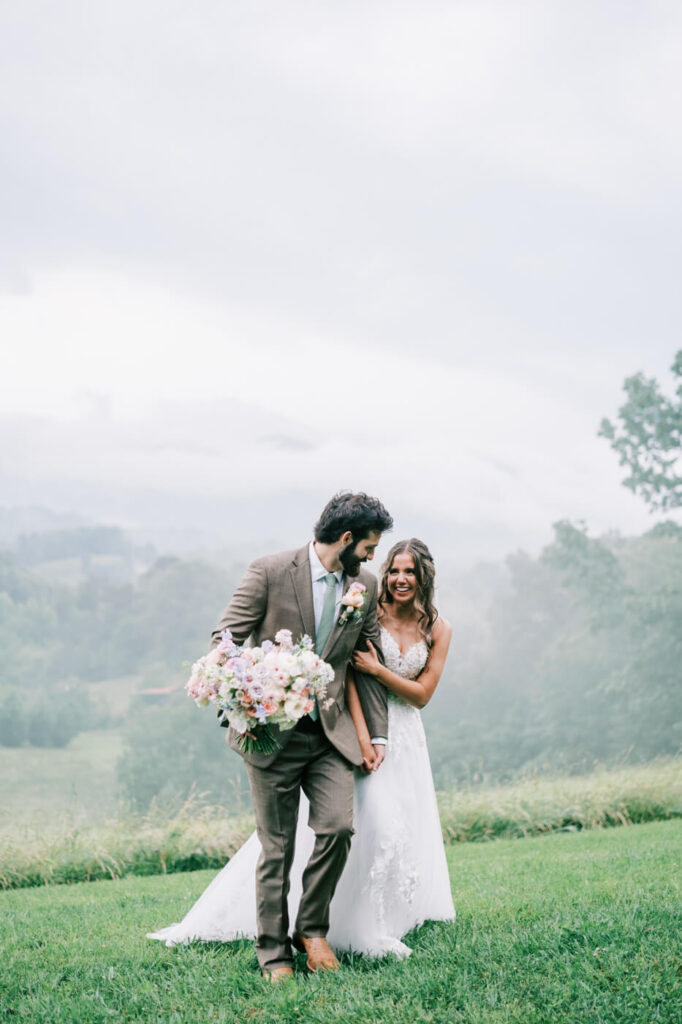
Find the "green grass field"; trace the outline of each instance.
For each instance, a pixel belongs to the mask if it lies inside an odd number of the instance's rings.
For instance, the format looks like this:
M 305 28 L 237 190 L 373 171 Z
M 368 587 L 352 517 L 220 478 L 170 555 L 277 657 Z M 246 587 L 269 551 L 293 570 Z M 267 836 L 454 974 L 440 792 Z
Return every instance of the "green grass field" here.
M 200 944 L 170 949 L 144 938 L 146 931 L 179 919 L 213 876 L 209 871 L 10 891 L 0 895 L 0 1013 L 6 1021 L 82 1024 L 117 1021 L 183 1024 L 238 1021 L 343 1024 L 483 1024 L 565 1022 L 572 1024 L 678 1024 L 682 1017 L 682 963 L 679 865 L 682 861 L 682 822 L 669 821 L 500 842 L 457 844 L 447 848 L 458 918 L 456 925 L 426 925 L 407 939 L 415 950 L 409 961 L 370 961 L 349 957 L 338 974 L 308 978 L 301 967 L 295 981 L 274 988 L 260 978 L 252 943 Z

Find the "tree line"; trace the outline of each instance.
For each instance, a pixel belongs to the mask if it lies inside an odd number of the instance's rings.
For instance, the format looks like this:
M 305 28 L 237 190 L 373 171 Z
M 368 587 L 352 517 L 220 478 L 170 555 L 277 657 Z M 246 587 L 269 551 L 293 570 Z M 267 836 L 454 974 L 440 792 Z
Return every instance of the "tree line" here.
M 440 578 L 441 610 L 454 624 L 453 646 L 443 679 L 424 715 L 437 782 L 506 778 L 533 768 L 584 769 L 596 760 L 641 759 L 678 752 L 682 741 L 682 630 L 682 527 L 664 522 L 640 537 L 590 537 L 584 525 L 556 523 L 553 542 L 536 558 L 519 552 L 508 559 L 499 586 L 483 585 L 465 623 L 457 620 L 457 580 Z M 241 573 L 172 558 L 160 560 L 132 586 L 120 587 L 89 583 L 74 589 L 45 584 L 5 553 L 0 559 L 0 743 L 62 744 L 83 728 L 123 727 L 126 746 L 121 785 L 129 798 L 145 804 L 163 790 L 183 796 L 194 786 L 212 793 L 236 786 L 240 775 L 210 714 L 196 709 L 181 691 L 189 663 L 207 648 L 210 629 Z M 106 718 L 106 689 L 113 679 L 137 675 L 139 690 L 176 686 L 177 692 L 157 707 L 135 700 L 124 719 Z

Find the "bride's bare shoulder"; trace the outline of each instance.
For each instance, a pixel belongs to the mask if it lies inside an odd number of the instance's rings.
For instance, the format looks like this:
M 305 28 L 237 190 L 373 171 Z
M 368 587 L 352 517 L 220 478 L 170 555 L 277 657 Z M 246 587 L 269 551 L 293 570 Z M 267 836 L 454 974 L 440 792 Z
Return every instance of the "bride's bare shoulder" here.
M 452 627 L 448 620 L 439 615 L 432 628 L 432 634 L 434 642 L 441 641 L 449 641 L 452 635 Z

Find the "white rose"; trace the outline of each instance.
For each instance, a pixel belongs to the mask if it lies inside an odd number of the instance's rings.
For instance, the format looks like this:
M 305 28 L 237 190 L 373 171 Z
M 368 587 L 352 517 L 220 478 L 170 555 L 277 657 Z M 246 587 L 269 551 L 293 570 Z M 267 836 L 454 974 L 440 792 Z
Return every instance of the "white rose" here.
M 299 694 L 290 693 L 284 704 L 284 710 L 287 716 L 291 719 L 299 719 L 304 713 L 306 701 Z
M 278 657 L 278 661 L 277 663 L 282 672 L 291 675 L 296 675 L 298 672 L 298 662 L 295 656 L 286 652 L 281 652 Z
M 230 712 L 228 715 L 228 719 L 229 723 L 238 733 L 243 734 L 247 731 L 249 724 L 247 717 L 237 712 Z
M 312 651 L 307 650 L 302 652 L 299 659 L 302 668 L 305 673 L 310 674 L 314 673 L 317 671 L 319 663 L 319 657 Z
M 284 629 L 278 631 L 275 637 L 275 642 L 285 648 L 291 648 L 293 645 L 293 639 L 291 631 Z

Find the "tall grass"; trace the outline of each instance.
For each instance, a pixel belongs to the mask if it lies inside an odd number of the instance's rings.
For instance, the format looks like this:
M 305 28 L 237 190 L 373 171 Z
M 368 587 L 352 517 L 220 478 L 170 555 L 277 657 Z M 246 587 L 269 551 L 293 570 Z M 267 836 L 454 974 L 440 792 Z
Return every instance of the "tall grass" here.
M 191 798 L 180 811 L 169 815 L 158 809 L 145 816 L 127 816 L 100 826 L 71 825 L 50 832 L 27 827 L 0 838 L 0 887 L 5 889 L 136 875 L 146 875 L 222 867 L 254 827 L 250 817 L 231 818 L 220 808 L 206 806 Z M 444 839 L 447 844 L 540 835 L 560 831 L 577 831 L 682 817 L 682 758 L 597 772 L 587 776 L 558 778 L 533 778 L 503 786 L 451 791 L 440 795 L 440 808 Z
M 579 831 L 682 817 L 682 758 L 650 762 L 642 765 L 598 770 L 589 775 L 552 778 L 538 776 L 506 785 L 442 793 L 439 801 L 445 843 L 466 842 L 539 835 L 559 831 Z
M 150 875 L 222 867 L 249 835 L 253 827 L 252 819 L 228 817 L 222 808 L 203 806 L 198 800 L 190 799 L 179 811 L 167 815 L 159 808 L 144 816 L 128 815 L 103 825 L 70 825 L 60 830 L 41 831 L 25 825 L 19 832 L 0 836 L 0 888 L 4 889 L 122 877 L 126 875 Z

